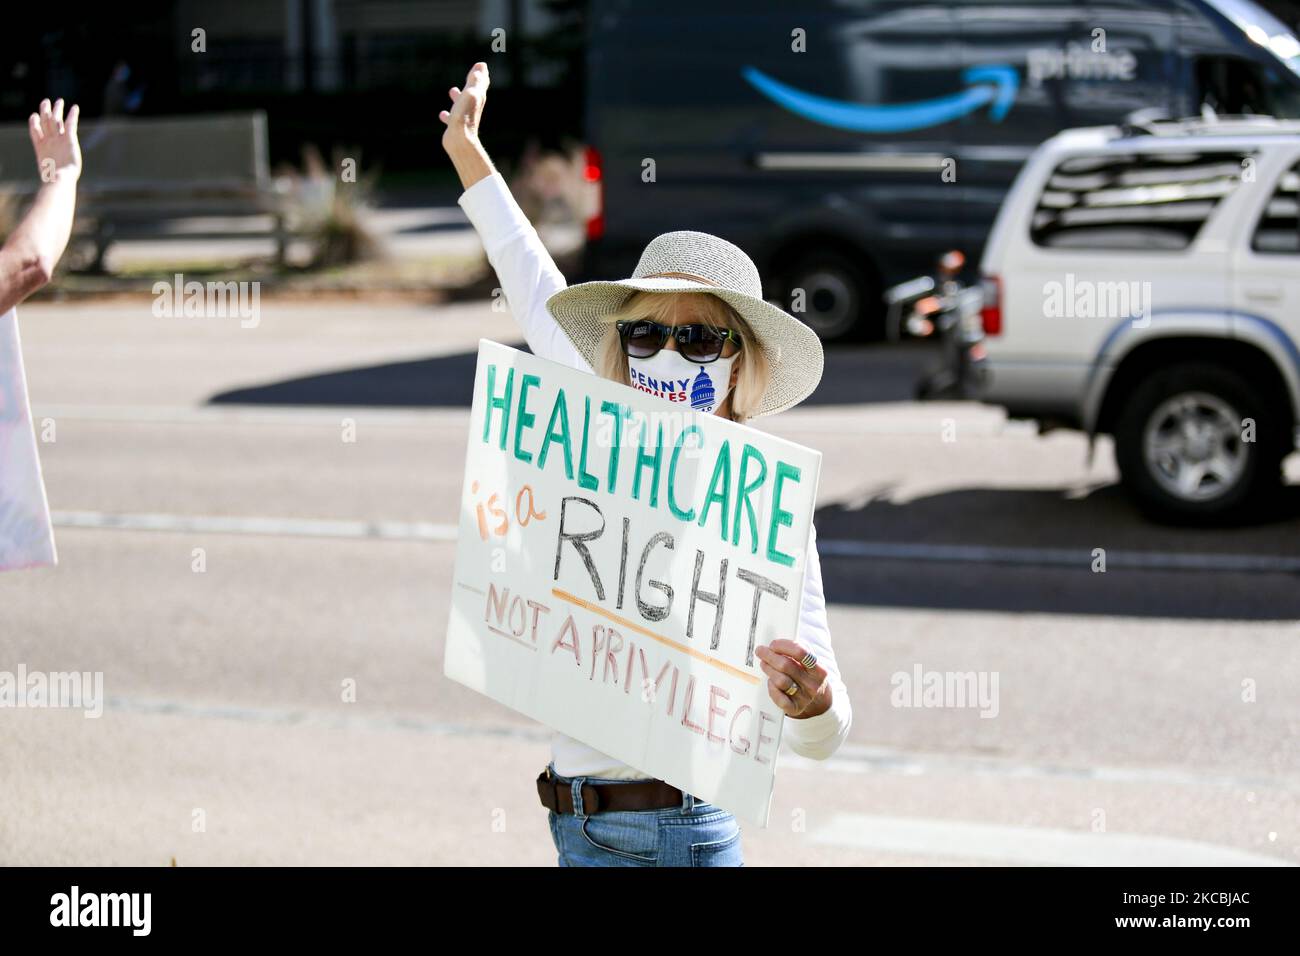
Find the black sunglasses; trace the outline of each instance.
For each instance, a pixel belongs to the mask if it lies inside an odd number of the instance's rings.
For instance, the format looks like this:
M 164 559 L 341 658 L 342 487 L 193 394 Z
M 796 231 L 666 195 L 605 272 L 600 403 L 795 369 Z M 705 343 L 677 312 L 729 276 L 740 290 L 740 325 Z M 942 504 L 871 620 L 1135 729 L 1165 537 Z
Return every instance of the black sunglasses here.
M 739 348 L 743 341 L 735 330 L 717 328 L 703 324 L 693 324 L 669 326 L 651 320 L 618 321 L 616 324 L 624 354 L 635 358 L 648 358 L 658 353 L 666 344 L 670 337 L 676 340 L 678 350 L 685 359 L 696 364 L 706 364 L 716 361 L 721 355 L 726 341 L 732 341 Z

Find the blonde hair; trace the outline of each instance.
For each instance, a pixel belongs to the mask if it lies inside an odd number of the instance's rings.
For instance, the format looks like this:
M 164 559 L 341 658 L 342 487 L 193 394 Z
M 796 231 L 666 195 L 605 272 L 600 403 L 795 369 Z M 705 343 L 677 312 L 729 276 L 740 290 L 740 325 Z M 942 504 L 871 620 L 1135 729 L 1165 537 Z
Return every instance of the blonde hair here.
M 766 354 L 749 325 L 737 311 L 719 297 L 704 292 L 658 292 L 636 291 L 627 298 L 621 307 L 602 319 L 610 325 L 597 350 L 595 372 L 602 377 L 625 384 L 629 384 L 629 369 L 627 357 L 622 350 L 619 334 L 613 323 L 620 321 L 654 320 L 666 325 L 677 316 L 680 308 L 689 308 L 689 319 L 718 329 L 732 329 L 740 334 L 743 343 L 733 367 L 737 370 L 736 384 L 725 403 L 729 408 L 731 420 L 742 423 L 751 418 L 759 406 L 771 378 L 771 366 Z

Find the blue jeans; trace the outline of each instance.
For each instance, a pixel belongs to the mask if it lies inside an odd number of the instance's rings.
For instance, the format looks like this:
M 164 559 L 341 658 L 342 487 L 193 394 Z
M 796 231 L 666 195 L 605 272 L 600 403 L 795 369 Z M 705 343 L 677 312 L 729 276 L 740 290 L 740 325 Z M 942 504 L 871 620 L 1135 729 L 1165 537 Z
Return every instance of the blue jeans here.
M 549 767 L 557 783 L 572 785 L 575 813 L 564 814 L 548 811 L 551 834 L 557 849 L 559 866 L 743 867 L 740 826 L 731 813 L 685 793 L 678 807 L 632 811 L 603 811 L 589 815 L 583 812 L 580 788 L 585 783 L 619 785 L 632 781 L 595 777 L 563 777 L 555 775 L 553 764 Z

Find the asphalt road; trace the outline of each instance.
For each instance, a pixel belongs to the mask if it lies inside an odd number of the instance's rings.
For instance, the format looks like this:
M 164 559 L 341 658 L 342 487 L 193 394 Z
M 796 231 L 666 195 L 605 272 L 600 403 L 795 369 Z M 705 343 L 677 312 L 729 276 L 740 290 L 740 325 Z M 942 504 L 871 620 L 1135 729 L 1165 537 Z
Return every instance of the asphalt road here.
M 60 552 L 59 568 L 0 576 L 0 670 L 103 671 L 107 706 L 98 720 L 59 710 L 0 710 L 0 863 L 395 863 L 554 864 L 554 852 L 532 782 L 548 756 L 548 731 L 441 677 L 442 631 L 448 604 L 468 390 L 477 338 L 517 341 L 508 317 L 476 302 L 436 306 L 263 302 L 256 329 L 232 319 L 159 319 L 141 302 L 27 306 L 19 312 L 36 418 L 55 437 L 41 448 Z M 825 452 L 818 525 L 835 647 L 856 712 L 849 744 L 823 764 L 782 754 L 770 828 L 744 827 L 749 864 L 1300 863 L 1300 503 L 1255 527 L 1204 531 L 1148 525 L 1118 491 L 1110 448 L 1064 432 L 1043 437 L 987 407 L 907 401 L 925 350 L 858 347 L 831 350 L 826 381 L 815 401 L 763 426 Z M 893 676 L 917 669 L 998 676 L 997 711 L 894 706 Z M 1092 571 L 1095 548 L 1106 549 L 1107 572 Z M 355 682 L 356 702 L 342 701 L 342 682 Z

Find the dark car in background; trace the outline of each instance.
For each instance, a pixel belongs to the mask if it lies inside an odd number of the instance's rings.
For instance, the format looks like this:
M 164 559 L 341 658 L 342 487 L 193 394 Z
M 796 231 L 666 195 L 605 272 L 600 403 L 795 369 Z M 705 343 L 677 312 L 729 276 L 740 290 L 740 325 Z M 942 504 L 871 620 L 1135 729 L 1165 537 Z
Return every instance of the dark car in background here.
M 1247 0 L 970 0 L 853 0 L 702 5 L 676 1 L 592 0 L 589 30 L 586 124 L 591 147 L 588 176 L 601 182 L 601 207 L 588 224 L 587 276 L 629 275 L 646 240 L 661 232 L 688 227 L 720 235 L 744 247 L 761 268 L 768 296 L 792 309 L 827 340 L 881 331 L 884 286 L 930 269 L 941 251 L 960 247 L 974 263 L 1012 178 L 1035 147 L 1063 128 L 1120 123 L 1139 110 L 1174 117 L 1212 112 L 1300 117 L 1300 44 L 1276 18 Z

